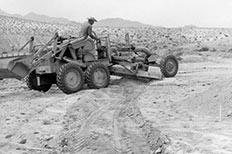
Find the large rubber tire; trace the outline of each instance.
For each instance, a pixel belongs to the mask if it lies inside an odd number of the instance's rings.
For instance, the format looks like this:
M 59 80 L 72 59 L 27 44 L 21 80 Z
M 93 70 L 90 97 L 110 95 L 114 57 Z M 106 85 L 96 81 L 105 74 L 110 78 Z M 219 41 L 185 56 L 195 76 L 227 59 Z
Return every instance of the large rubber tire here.
M 39 86 L 37 84 L 36 74 L 35 71 L 32 71 L 26 78 L 26 83 L 29 89 L 31 90 L 35 90 L 43 92 L 46 92 L 51 88 L 52 84 L 48 84 Z
M 89 65 L 86 71 L 86 81 L 89 88 L 97 89 L 104 88 L 108 87 L 108 86 L 110 82 L 110 73 L 108 67 L 101 63 L 93 63 Z
M 164 77 L 173 77 L 177 74 L 179 66 L 177 58 L 173 55 L 167 55 L 163 57 L 160 63 L 160 69 Z
M 59 69 L 57 75 L 57 86 L 60 87 L 58 88 L 64 92 L 64 93 L 69 94 L 77 92 L 82 89 L 84 82 L 84 74 L 81 68 L 76 64 L 70 63 L 65 63 L 67 64 L 63 64 Z

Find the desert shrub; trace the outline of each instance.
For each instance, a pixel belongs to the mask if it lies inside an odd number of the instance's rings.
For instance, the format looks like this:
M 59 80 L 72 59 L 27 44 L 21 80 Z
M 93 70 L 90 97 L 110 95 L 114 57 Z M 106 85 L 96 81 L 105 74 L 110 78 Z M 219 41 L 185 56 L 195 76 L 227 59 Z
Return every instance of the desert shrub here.
M 228 52 L 232 52 L 232 48 L 228 50 Z
M 168 48 L 176 47 L 184 45 L 194 43 L 198 43 L 200 47 L 202 42 L 203 43 L 208 41 L 219 40 L 223 34 L 223 38 L 228 37 L 232 35 L 232 31 L 230 29 L 196 28 L 198 27 L 192 28 L 185 27 L 181 28 L 175 28 L 153 27 L 108 27 L 110 26 L 100 27 L 94 26 L 94 30 L 100 37 L 104 34 L 110 34 L 115 35 L 117 42 L 125 41 L 125 34 L 129 32 L 131 44 L 132 43 L 138 46 L 144 46 L 150 49 L 154 50 L 158 50 Z M 62 35 L 67 35 L 78 36 L 80 28 L 80 24 L 69 24 L 71 25 L 64 24 L 60 24 L 41 22 L 35 21 L 0 15 L 0 35 L 4 36 L 8 35 L 17 36 L 39 36 L 44 38 L 47 37 L 51 37 L 57 31 Z M 207 47 L 203 47 L 198 50 L 201 51 L 207 51 L 210 49 Z M 3 44 L 0 39 L 0 47 Z M 8 52 L 10 47 L 10 46 L 6 48 Z M 17 47 L 23 44 L 16 45 L 12 42 Z M 5 46 L 3 50 L 6 50 Z
M 201 48 L 196 51 L 200 51 L 199 52 L 209 51 L 209 48 L 207 47 L 201 47 Z
M 213 48 L 209 51 L 214 52 L 218 51 L 214 48 Z

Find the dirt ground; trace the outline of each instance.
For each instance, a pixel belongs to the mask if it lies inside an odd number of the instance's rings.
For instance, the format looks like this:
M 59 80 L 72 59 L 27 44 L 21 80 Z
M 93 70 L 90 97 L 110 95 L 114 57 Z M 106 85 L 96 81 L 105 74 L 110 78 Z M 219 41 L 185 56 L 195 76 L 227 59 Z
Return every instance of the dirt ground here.
M 192 54 L 182 54 L 179 71 L 176 77 L 163 79 L 162 81 L 153 81 L 146 83 L 139 81 L 123 78 L 112 77 L 111 85 L 108 88 L 96 90 L 86 88 L 80 92 L 70 95 L 63 94 L 55 85 L 46 93 L 28 90 L 24 82 L 13 79 L 8 79 L 0 80 L 0 154 L 32 154 L 39 153 L 44 154 L 49 153 L 101 153 L 105 154 L 118 153 L 161 153 L 159 150 L 167 154 L 232 154 L 232 60 L 230 53 L 205 51 Z

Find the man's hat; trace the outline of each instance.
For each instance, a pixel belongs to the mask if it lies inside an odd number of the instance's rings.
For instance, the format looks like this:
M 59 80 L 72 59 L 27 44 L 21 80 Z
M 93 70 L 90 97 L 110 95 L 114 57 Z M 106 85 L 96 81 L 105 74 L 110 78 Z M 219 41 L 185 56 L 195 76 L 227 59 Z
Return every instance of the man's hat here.
M 97 22 L 97 20 L 93 17 L 90 17 L 86 19 Z

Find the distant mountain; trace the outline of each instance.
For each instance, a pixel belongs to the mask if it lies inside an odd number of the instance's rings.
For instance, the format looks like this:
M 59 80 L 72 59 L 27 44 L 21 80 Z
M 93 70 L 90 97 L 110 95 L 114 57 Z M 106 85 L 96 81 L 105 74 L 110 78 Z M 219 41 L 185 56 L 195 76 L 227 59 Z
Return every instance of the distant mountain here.
M 51 17 L 44 15 L 39 15 L 35 13 L 31 12 L 22 17 L 25 19 L 32 20 L 34 20 L 42 22 L 49 22 L 54 23 L 69 24 L 70 22 L 71 21 L 65 18 L 59 17 L 60 18 L 55 17 Z
M 8 16 L 11 16 L 19 18 L 23 18 L 23 16 L 18 14 L 10 14 L 12 15 L 8 14 Z
M 24 15 L 14 14 L 10 14 L 0 9 L 0 15 L 9 16 L 11 16 L 28 20 L 32 20 L 42 22 L 56 23 L 65 24 L 79 25 L 81 23 L 79 23 L 75 21 L 70 21 L 69 19 L 60 17 L 50 17 L 46 15 L 40 15 L 33 12 L 31 12 L 23 16 Z M 94 26 L 101 27 L 147 27 L 152 25 L 148 25 L 135 21 L 127 20 L 119 18 L 106 18 L 108 19 L 104 19 L 97 22 Z
M 199 28 L 197 26 L 193 25 L 185 25 L 184 28 Z
M 4 16 L 8 15 L 8 13 L 0 9 L 0 15 L 6 15 Z
M 60 17 L 50 17 L 46 15 L 40 15 L 33 12 L 31 12 L 23 16 L 18 14 L 10 14 L 0 9 L 0 15 L 9 16 L 20 18 L 28 20 L 32 20 L 42 22 L 56 23 L 65 24 L 80 24 L 77 22 L 68 20 L 68 19 Z
M 95 26 L 102 27 L 108 27 L 106 26 L 111 27 L 147 27 L 152 25 L 148 25 L 135 21 L 127 20 L 119 18 L 107 18 L 109 19 L 105 19 L 98 21 L 95 25 Z

